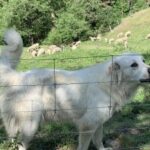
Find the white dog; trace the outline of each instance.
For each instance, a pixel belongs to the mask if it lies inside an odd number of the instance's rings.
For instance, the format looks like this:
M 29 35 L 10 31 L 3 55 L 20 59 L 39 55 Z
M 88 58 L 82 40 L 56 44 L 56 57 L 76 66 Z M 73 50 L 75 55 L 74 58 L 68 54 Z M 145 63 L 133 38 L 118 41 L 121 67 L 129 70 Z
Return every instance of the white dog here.
M 83 69 L 74 71 L 46 69 L 33 70 L 19 73 L 14 70 L 6 63 L 0 62 L 0 79 L 1 85 L 7 86 L 6 90 L 3 93 L 1 100 L 1 112 L 3 121 L 8 135 L 13 138 L 18 135 L 20 138 L 19 150 L 25 150 L 28 148 L 29 144 L 37 130 L 39 126 L 40 122 L 61 120 L 72 121 L 77 127 L 79 131 L 79 139 L 78 150 L 87 150 L 91 139 L 98 150 L 109 150 L 112 148 L 104 148 L 102 141 L 103 136 L 103 124 L 113 115 L 114 111 L 120 110 L 122 106 L 130 102 L 132 97 L 135 93 L 140 83 L 150 79 L 150 67 L 143 62 L 143 57 L 136 54 L 123 54 L 125 55 L 114 57 L 112 60 Z M 15 47 L 21 49 L 22 41 L 12 37 L 11 40 L 16 40 L 17 46 Z

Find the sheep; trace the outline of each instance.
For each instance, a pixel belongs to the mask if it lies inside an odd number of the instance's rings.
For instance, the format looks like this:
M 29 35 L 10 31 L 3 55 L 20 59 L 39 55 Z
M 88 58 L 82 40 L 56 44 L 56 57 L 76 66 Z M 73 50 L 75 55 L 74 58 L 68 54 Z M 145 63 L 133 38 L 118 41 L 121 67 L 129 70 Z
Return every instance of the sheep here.
M 128 42 L 128 37 L 124 37 L 116 39 L 115 43 L 116 45 L 121 44 L 123 44 L 125 48 L 127 48 Z
M 98 34 L 96 38 L 97 40 L 101 41 L 102 39 L 102 38 L 101 34 Z
M 72 45 L 71 48 L 73 50 L 77 49 L 77 45 Z
M 150 39 L 150 33 L 144 38 L 146 39 Z
M 40 45 L 39 47 L 39 43 L 35 43 L 37 44 L 34 44 L 28 48 L 28 52 L 31 52 L 35 50 L 35 51 L 39 49 Z
M 128 46 L 128 41 L 125 41 L 124 43 L 124 47 L 127 48 Z
M 37 50 L 36 52 L 35 50 L 31 52 L 32 57 L 36 57 L 37 55 Z
M 78 41 L 74 44 L 77 46 L 82 42 L 80 41 Z
M 111 43 L 114 42 L 114 38 L 110 38 L 112 39 L 109 39 L 109 44 L 113 44 Z
M 71 45 L 71 49 L 73 50 L 77 49 L 77 48 L 81 42 L 82 41 L 76 41 L 78 42 L 73 42 Z
M 124 34 L 125 33 L 121 32 L 119 34 L 118 32 L 117 38 L 120 38 L 124 36 Z
M 63 50 L 61 48 L 55 45 L 50 45 L 46 51 L 47 54 L 53 54 L 57 52 L 61 52 Z
M 130 37 L 131 35 L 131 31 L 127 31 L 125 34 L 125 37 Z
M 121 38 L 116 39 L 115 44 L 122 44 L 129 39 L 127 37 L 123 37 Z
M 40 48 L 37 53 L 37 57 L 38 56 L 45 54 L 45 49 L 44 48 Z
M 95 41 L 96 39 L 96 37 L 89 37 L 91 41 Z

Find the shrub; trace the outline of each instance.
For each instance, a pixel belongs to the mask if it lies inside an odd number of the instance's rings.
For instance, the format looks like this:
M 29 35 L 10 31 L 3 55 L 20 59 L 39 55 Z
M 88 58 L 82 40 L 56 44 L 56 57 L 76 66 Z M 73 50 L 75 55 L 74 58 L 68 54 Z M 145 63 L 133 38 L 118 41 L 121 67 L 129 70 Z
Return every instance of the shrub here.
M 38 42 L 47 36 L 48 31 L 51 29 L 54 23 L 54 21 L 55 17 L 51 15 L 54 11 L 54 7 L 55 9 L 57 4 L 55 1 L 49 1 L 51 0 L 46 1 L 42 0 L 32 0 L 32 2 L 29 0 L 21 0 L 23 1 L 17 0 L 9 0 L 8 3 L 7 3 L 3 5 L 1 11 L 0 9 L 1 17 L 1 22 L 2 22 L 0 26 L 2 28 L 12 27 L 12 26 L 18 29 L 21 33 L 23 37 L 24 41 L 25 44 L 29 44 L 34 43 L 38 41 Z M 58 6 L 58 10 L 60 7 L 61 6 Z M 57 8 L 55 11 L 56 14 L 57 10 Z
M 50 32 L 47 38 L 44 42 L 46 44 L 53 43 L 53 44 L 70 43 L 70 42 L 80 40 L 78 39 L 84 40 L 89 34 L 89 28 L 85 20 L 79 18 L 75 15 L 67 12 L 63 12 L 59 17 L 56 23 L 56 25 L 55 29 Z

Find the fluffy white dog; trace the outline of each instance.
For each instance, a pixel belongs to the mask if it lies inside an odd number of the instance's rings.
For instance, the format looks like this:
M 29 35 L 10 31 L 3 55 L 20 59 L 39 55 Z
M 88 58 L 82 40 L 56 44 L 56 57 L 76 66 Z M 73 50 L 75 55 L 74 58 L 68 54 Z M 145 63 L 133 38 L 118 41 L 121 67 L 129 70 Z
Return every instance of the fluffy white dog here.
M 77 127 L 79 131 L 79 139 L 78 150 L 87 150 L 91 139 L 98 150 L 109 150 L 112 148 L 104 148 L 102 141 L 103 135 L 103 124 L 113 115 L 114 111 L 120 110 L 122 106 L 130 102 L 132 97 L 135 93 L 139 85 L 150 78 L 150 67 L 144 63 L 142 56 L 135 54 L 124 54 L 121 56 L 114 57 L 113 60 L 107 61 L 103 63 L 94 65 L 84 69 L 73 71 L 46 69 L 33 70 L 25 72 L 17 72 L 10 67 L 10 62 L 4 57 L 6 63 L 0 62 L 0 79 L 1 85 L 6 86 L 1 99 L 1 113 L 4 124 L 9 137 L 13 137 L 20 136 L 20 141 L 19 150 L 26 150 L 28 147 L 31 140 L 38 129 L 40 122 L 61 120 L 72 121 Z M 9 46 L 5 48 L 6 51 L 14 48 L 14 42 L 17 50 L 22 48 L 22 43 L 20 38 L 13 38 L 15 34 L 11 34 L 10 42 Z M 20 53 L 15 56 L 19 58 Z

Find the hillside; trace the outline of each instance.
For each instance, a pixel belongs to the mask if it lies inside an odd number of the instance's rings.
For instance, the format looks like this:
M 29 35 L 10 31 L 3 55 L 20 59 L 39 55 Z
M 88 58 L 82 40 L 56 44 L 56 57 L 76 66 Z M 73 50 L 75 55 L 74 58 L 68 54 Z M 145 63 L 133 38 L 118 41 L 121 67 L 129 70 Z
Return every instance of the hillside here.
M 130 50 L 141 53 L 150 53 L 150 39 L 145 39 L 146 35 L 150 34 L 150 8 L 143 10 L 136 13 L 122 20 L 121 24 L 119 25 L 110 32 L 103 36 L 101 40 L 99 41 L 86 41 L 82 42 L 76 50 L 70 50 L 72 49 L 68 46 L 65 47 L 63 52 L 54 54 L 52 55 L 45 55 L 38 57 L 36 57 L 32 58 L 31 54 L 30 54 L 25 50 L 23 55 L 22 58 L 25 59 L 31 59 L 29 60 L 23 61 L 21 65 L 18 67 L 22 70 L 25 70 L 29 68 L 40 67 L 53 67 L 53 64 L 51 60 L 50 62 L 50 59 L 71 58 L 88 57 L 95 56 L 100 56 L 99 58 L 90 60 L 91 59 L 79 59 L 75 61 L 76 60 L 66 60 L 68 61 L 63 60 L 63 63 L 58 63 L 57 67 L 68 69 L 75 69 L 84 67 L 91 64 L 91 63 L 95 63 L 107 58 L 111 55 L 117 54 L 121 54 L 121 52 L 126 51 L 130 51 Z M 104 40 L 107 38 L 108 41 L 113 38 L 115 41 L 117 38 L 117 34 L 121 32 L 126 33 L 124 32 L 131 31 L 131 35 L 128 39 L 128 46 L 126 49 L 122 44 L 120 45 L 116 45 L 114 41 L 110 44 Z M 42 61 L 39 63 L 40 62 L 35 60 L 37 59 L 44 59 L 49 60 L 49 63 Z
M 136 13 L 122 20 L 121 24 L 114 28 L 112 32 L 107 34 L 107 36 L 112 38 L 116 38 L 117 34 L 121 32 L 131 31 L 132 33 L 130 38 L 129 39 L 129 48 L 131 48 L 139 51 L 140 52 L 150 52 L 150 39 L 148 40 L 145 39 L 145 38 L 150 32 L 150 8 L 143 10 Z

